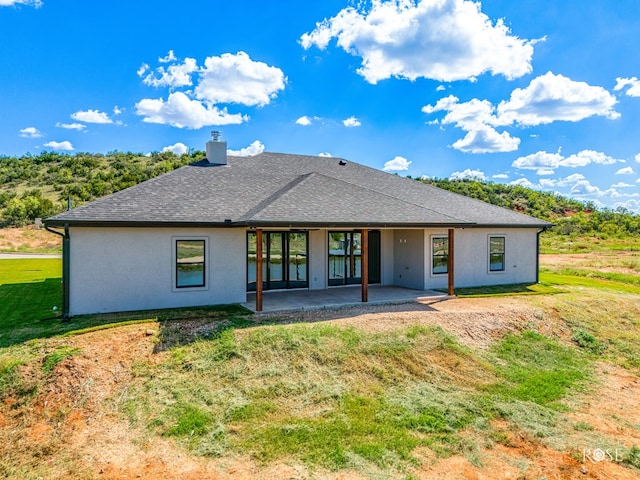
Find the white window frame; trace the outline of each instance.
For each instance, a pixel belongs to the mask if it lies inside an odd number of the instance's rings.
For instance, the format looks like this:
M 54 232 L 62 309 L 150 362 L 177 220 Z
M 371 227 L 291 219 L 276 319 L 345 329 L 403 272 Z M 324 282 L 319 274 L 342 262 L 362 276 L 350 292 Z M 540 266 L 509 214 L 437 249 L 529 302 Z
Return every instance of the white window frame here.
M 488 273 L 492 275 L 497 274 L 505 274 L 507 270 L 507 238 L 506 234 L 489 234 L 487 238 L 487 269 Z M 491 270 L 491 238 L 502 238 L 504 243 L 503 260 L 503 268 L 500 270 Z
M 205 291 L 209 290 L 210 279 L 209 278 L 209 264 L 210 260 L 209 247 L 209 237 L 205 236 L 194 236 L 184 235 L 182 236 L 173 236 L 171 239 L 172 265 L 171 270 L 172 276 L 171 283 L 173 292 L 184 292 Z M 177 287 L 177 241 L 204 241 L 204 286 L 184 287 Z
M 440 277 L 448 275 L 448 250 L 447 253 L 447 272 L 436 273 L 433 271 L 434 265 L 433 266 L 434 252 L 433 243 L 434 239 L 443 239 L 447 240 L 447 246 L 448 244 L 449 238 L 447 234 L 431 234 L 430 237 L 430 267 L 429 269 L 431 277 Z

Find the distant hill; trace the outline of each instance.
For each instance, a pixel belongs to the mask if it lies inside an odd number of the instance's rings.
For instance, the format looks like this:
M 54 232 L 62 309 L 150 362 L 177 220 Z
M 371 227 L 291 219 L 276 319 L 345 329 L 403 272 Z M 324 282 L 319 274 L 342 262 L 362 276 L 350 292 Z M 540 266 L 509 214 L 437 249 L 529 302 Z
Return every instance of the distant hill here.
M 170 152 L 154 153 L 148 156 L 129 152 L 111 152 L 105 155 L 101 154 L 79 153 L 73 155 L 44 152 L 39 155 L 30 155 L 19 157 L 0 157 L 0 224 L 7 226 L 21 226 L 32 222 L 36 218 L 45 218 L 66 209 L 68 196 L 74 205 L 79 205 L 120 190 L 204 158 L 204 152 L 195 151 L 180 157 Z M 625 210 L 598 209 L 594 204 L 580 202 L 553 193 L 537 191 L 523 187 L 469 180 L 429 179 L 419 181 L 503 207 L 546 220 L 557 225 L 552 230 L 559 234 L 589 236 L 630 236 L 640 234 L 640 216 Z
M 604 237 L 611 236 L 627 237 L 640 234 L 640 216 L 621 207 L 615 210 L 607 209 L 598 209 L 592 202 L 582 202 L 553 193 L 535 190 L 515 185 L 508 185 L 481 181 L 473 179 L 456 180 L 444 179 L 417 180 L 457 193 L 480 200 L 554 223 L 553 232 L 563 235 L 596 236 Z

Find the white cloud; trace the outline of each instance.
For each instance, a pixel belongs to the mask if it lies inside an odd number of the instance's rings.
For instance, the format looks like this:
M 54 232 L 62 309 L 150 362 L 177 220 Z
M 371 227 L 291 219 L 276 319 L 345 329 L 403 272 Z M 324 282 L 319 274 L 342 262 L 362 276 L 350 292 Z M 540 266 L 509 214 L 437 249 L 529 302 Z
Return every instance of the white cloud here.
M 243 148 L 239 150 L 234 150 L 228 149 L 228 154 L 232 156 L 254 156 L 259 154 L 263 152 L 265 148 L 264 144 L 258 140 L 253 142 L 247 147 Z
M 639 163 L 640 163 L 640 153 L 639 153 L 635 155 L 635 161 Z
M 640 200 L 631 199 L 624 202 L 616 202 L 613 206 L 614 209 L 621 207 L 633 212 L 637 213 L 636 214 L 640 213 Z
M 71 114 L 71 118 L 75 120 L 80 122 L 102 124 L 109 124 L 113 123 L 113 122 L 106 113 L 96 110 L 92 110 L 90 109 L 86 111 L 79 111 Z
M 361 123 L 356 117 L 352 116 L 342 121 L 343 125 L 347 127 L 357 127 L 361 126 Z
M 626 78 L 622 78 L 618 77 L 616 80 L 616 85 L 614 88 L 615 92 L 624 89 L 625 87 L 629 87 L 626 92 L 626 96 L 640 97 L 640 80 L 636 77 Z
M 144 63 L 143 63 L 137 71 L 138 72 L 136 72 L 139 77 L 143 77 L 146 72 L 150 69 L 150 66 L 148 64 Z
M 523 89 L 515 89 L 511 94 L 509 101 L 502 101 L 497 107 L 497 117 L 499 124 L 508 125 L 514 123 L 526 126 L 532 126 L 551 123 L 555 121 L 567 121 L 576 122 L 595 115 L 602 116 L 613 119 L 617 118 L 621 115 L 614 110 L 614 106 L 617 102 L 616 98 L 603 88 L 598 86 L 592 86 L 584 82 L 574 81 L 562 75 L 556 75 L 551 72 L 547 73 L 532 80 L 529 86 Z
M 591 185 L 590 181 L 586 180 L 581 180 L 575 183 L 571 189 L 571 193 L 577 195 L 601 195 L 602 191 L 596 186 Z
M 624 183 L 625 182 L 619 182 L 611 186 L 611 188 L 629 188 L 636 187 L 632 184 Z
M 26 138 L 39 138 L 43 136 L 43 135 L 37 128 L 33 127 L 27 127 L 20 130 L 20 136 Z
M 113 109 L 113 114 L 117 116 L 123 113 L 123 111 L 117 104 Z
M 458 140 L 452 144 L 453 148 L 464 152 L 473 153 L 477 153 L 508 152 L 517 150 L 521 139 L 512 137 L 507 131 L 499 133 L 491 127 L 487 126 L 483 126 L 468 132 L 464 138 Z
M 495 127 L 521 126 L 525 127 L 551 123 L 557 121 L 569 121 L 576 122 L 595 115 L 614 119 L 620 116 L 613 108 L 617 101 L 615 97 L 601 87 L 589 85 L 583 82 L 576 82 L 566 77 L 549 72 L 532 80 L 527 88 L 514 90 L 508 101 L 502 101 L 496 106 L 487 100 L 474 99 L 461 103 L 457 97 L 450 95 L 437 101 L 435 105 L 425 105 L 421 110 L 427 114 L 445 112 L 440 124 L 452 124 L 467 132 L 466 136 L 451 145 L 457 149 L 474 153 L 505 152 L 517 150 L 520 140 L 505 132 L 499 133 Z
M 44 144 L 44 147 L 50 148 L 54 150 L 67 151 L 71 151 L 75 149 L 69 141 L 56 142 L 58 141 L 51 141 L 49 142 Z
M 73 130 L 81 131 L 87 128 L 87 126 L 83 124 L 79 123 L 73 123 L 69 124 L 57 122 L 56 127 Z
M 204 67 L 199 70 L 200 77 L 199 82 L 194 91 L 196 98 L 213 104 L 220 103 L 235 103 L 247 106 L 264 106 L 277 96 L 277 92 L 285 88 L 286 78 L 281 69 L 251 59 L 246 53 L 241 51 L 234 55 L 226 53 L 218 57 L 213 56 L 205 59 Z
M 625 161 L 608 156 L 601 152 L 597 152 L 592 150 L 584 150 L 575 154 L 565 157 L 559 153 L 549 153 L 545 151 L 541 151 L 516 159 L 511 165 L 516 168 L 523 169 L 537 170 L 538 175 L 546 175 L 553 174 L 553 170 L 560 167 L 574 168 L 586 166 L 590 164 L 598 164 L 607 165 Z
M 163 57 L 159 57 L 158 60 L 159 63 L 167 63 L 174 62 L 178 60 L 174 53 L 174 50 L 169 50 L 167 56 Z
M 44 3 L 40 0 L 0 0 L 0 7 L 5 6 L 14 6 L 20 4 L 31 6 L 38 8 L 42 6 L 43 4 Z
M 450 180 L 457 180 L 470 179 L 487 180 L 485 173 L 479 170 L 466 169 L 462 172 L 458 171 L 454 172 L 450 175 Z
M 297 119 L 295 123 L 299 125 L 306 126 L 307 126 L 311 125 L 312 121 L 313 120 L 309 117 L 305 115 Z
M 522 157 L 520 157 L 512 162 L 512 166 L 520 169 L 539 170 L 543 170 L 547 171 L 558 167 L 563 158 L 561 154 L 557 153 L 549 153 L 545 151 L 541 151 Z
M 526 178 L 523 177 L 508 183 L 510 184 L 508 185 L 517 186 L 521 186 L 527 188 L 532 189 L 536 187 L 536 185 Z
M 559 166 L 568 167 L 583 167 L 589 164 L 597 164 L 608 165 L 625 161 L 608 156 L 601 152 L 597 152 L 592 150 L 583 150 L 562 160 Z
M 172 88 L 183 87 L 192 85 L 192 74 L 198 70 L 196 60 L 192 58 L 185 58 L 183 63 L 171 65 L 166 68 L 162 66 L 158 67 L 155 71 L 151 72 L 142 79 L 145 85 L 156 87 L 168 87 Z
M 350 54 L 362 58 L 361 68 L 357 71 L 371 84 L 392 77 L 414 80 L 420 77 L 443 81 L 472 79 L 486 72 L 512 79 L 530 73 L 534 42 L 521 39 L 513 35 L 501 19 L 493 23 L 489 17 L 480 11 L 480 3 L 467 0 L 414 1 L 402 0 L 379 1 L 374 0 L 369 11 L 348 7 L 340 11 L 336 16 L 318 23 L 313 31 L 302 35 L 299 41 L 305 50 L 314 45 L 323 51 L 333 38 L 337 38 L 337 45 Z
M 157 60 L 164 64 L 152 71 L 147 64 L 143 64 L 137 72 L 146 85 L 169 88 L 170 92 L 166 100 L 145 98 L 136 103 L 136 114 L 143 116 L 143 121 L 151 123 L 167 124 L 180 128 L 198 129 L 205 126 L 239 124 L 249 119 L 248 115 L 228 113 L 227 109 L 217 106 L 222 103 L 235 103 L 247 106 L 263 106 L 271 102 L 285 86 L 286 78 L 279 68 L 270 66 L 262 62 L 253 61 L 245 52 L 239 52 L 234 55 L 227 53 L 217 57 L 213 56 L 205 59 L 204 66 L 199 67 L 195 59 L 186 57 L 181 63 L 172 50 L 165 56 Z M 193 78 L 197 73 L 197 82 Z
M 181 156 L 185 154 L 189 153 L 189 147 L 188 147 L 184 144 L 178 141 L 175 145 L 167 146 L 162 149 L 162 153 L 167 152 L 171 152 L 178 156 Z
M 616 171 L 615 174 L 618 175 L 631 175 L 635 174 L 635 172 L 632 167 L 629 166 L 629 167 L 622 168 Z
M 400 156 L 396 156 L 396 157 L 389 161 L 384 164 L 383 171 L 404 171 L 408 170 L 412 162 L 407 160 L 406 158 Z
M 439 85 L 436 89 L 437 92 L 446 90 L 446 87 L 443 85 Z
M 508 179 L 509 177 L 509 175 L 502 173 L 503 174 L 498 174 L 492 175 L 492 178 L 497 179 Z
M 167 124 L 179 128 L 199 129 L 205 126 L 239 124 L 247 121 L 249 117 L 239 114 L 229 114 L 226 109 L 219 109 L 214 106 L 206 106 L 196 100 L 192 100 L 185 94 L 181 92 L 175 92 L 170 94 L 167 100 L 159 99 L 143 99 L 135 105 L 137 114 L 143 116 L 143 121 L 148 123 Z
M 317 155 L 320 157 L 333 157 L 331 153 L 327 152 L 322 152 Z

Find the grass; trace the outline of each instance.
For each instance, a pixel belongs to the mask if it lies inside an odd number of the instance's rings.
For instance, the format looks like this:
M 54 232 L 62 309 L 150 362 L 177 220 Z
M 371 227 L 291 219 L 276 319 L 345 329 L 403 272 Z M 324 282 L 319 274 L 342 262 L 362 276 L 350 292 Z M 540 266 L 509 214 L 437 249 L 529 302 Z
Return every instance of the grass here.
M 59 260 L 0 260 L 0 295 L 9 287 L 17 295 L 0 297 L 0 400 L 9 399 L 28 409 L 44 382 L 48 380 L 61 362 L 80 353 L 64 336 L 150 320 L 159 322 L 156 350 L 165 352 L 152 361 L 133 365 L 132 377 L 108 403 L 147 438 L 166 437 L 194 455 L 212 457 L 249 456 L 261 466 L 280 461 L 304 463 L 311 471 L 353 469 L 368 477 L 407 477 L 428 458 L 464 455 L 472 465 L 483 465 L 483 449 L 495 442 L 508 445 L 513 434 L 562 450 L 569 436 L 595 434 L 590 423 L 568 421 L 564 414 L 574 404 L 573 399 L 593 383 L 594 362 L 604 360 L 631 369 L 640 369 L 640 286 L 619 280 L 574 275 L 557 269 L 543 272 L 541 284 L 461 290 L 459 296 L 524 296 L 522 301 L 541 308 L 541 317 L 569 331 L 563 340 L 529 330 L 496 338 L 489 350 L 477 350 L 462 345 L 439 327 L 405 326 L 383 333 L 319 323 L 284 325 L 276 318 L 258 323 L 240 306 L 165 310 L 77 317 L 69 324 L 47 319 L 51 308 L 34 302 L 29 289 L 38 286 L 49 303 L 60 297 Z M 0 463 L 0 475 L 16 478 L 35 468 L 48 454 L 33 447 L 33 463 Z M 640 468 L 638 447 L 632 446 L 623 462 L 631 468 Z
M 135 424 L 152 434 L 174 436 L 196 454 L 216 456 L 231 452 L 247 453 L 262 464 L 290 457 L 311 466 L 335 470 L 361 465 L 403 473 L 419 462 L 414 453 L 417 447 L 427 447 L 443 458 L 464 451 L 471 459 L 480 447 L 468 439 L 468 431 L 480 425 L 490 434 L 489 422 L 496 417 L 522 422 L 522 428 L 529 428 L 521 417 L 534 408 L 540 418 L 554 418 L 564 397 L 579 390 L 588 377 L 588 358 L 577 359 L 574 349 L 532 332 L 505 338 L 493 351 L 481 354 L 462 346 L 440 328 L 409 327 L 382 334 L 325 325 L 278 326 L 270 325 L 241 330 L 228 329 L 213 339 L 203 340 L 173 349 L 171 361 L 158 365 L 140 365 L 135 386 L 129 389 L 125 410 Z M 538 354 L 521 355 L 528 350 Z

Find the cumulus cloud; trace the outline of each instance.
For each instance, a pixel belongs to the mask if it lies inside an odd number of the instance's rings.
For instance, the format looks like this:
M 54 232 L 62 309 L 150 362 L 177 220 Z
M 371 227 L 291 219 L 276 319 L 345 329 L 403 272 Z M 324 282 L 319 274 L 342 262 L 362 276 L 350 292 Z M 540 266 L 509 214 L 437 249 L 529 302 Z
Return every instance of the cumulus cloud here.
M 629 167 L 622 168 L 616 171 L 615 174 L 618 175 L 633 175 L 636 173 L 635 172 L 632 167 L 629 166 Z
M 452 148 L 473 153 L 503 152 L 517 150 L 521 139 L 513 137 L 506 131 L 498 132 L 496 128 L 513 126 L 528 127 L 560 121 L 569 121 L 576 122 L 592 116 L 604 116 L 611 119 L 619 118 L 619 113 L 614 110 L 614 106 L 617 102 L 616 98 L 600 86 L 591 86 L 583 82 L 576 82 L 566 77 L 549 72 L 532 80 L 527 88 L 514 90 L 508 101 L 502 101 L 496 106 L 487 100 L 473 99 L 464 103 L 452 95 L 440 99 L 433 105 L 425 105 L 421 110 L 427 114 L 446 112 L 440 123 L 444 125 L 451 124 L 467 132 L 466 136 L 453 144 Z
M 632 184 L 630 184 L 623 182 L 619 182 L 611 186 L 613 188 L 631 188 L 636 187 Z
M 173 145 L 164 147 L 162 150 L 162 153 L 169 152 L 171 152 L 178 156 L 181 156 L 185 154 L 189 153 L 189 147 L 188 147 L 184 144 L 180 142 L 178 142 Z
M 218 57 L 213 56 L 205 59 L 204 67 L 199 70 L 200 80 L 195 89 L 196 98 L 212 103 L 235 103 L 247 106 L 264 106 L 277 96 L 277 93 L 285 88 L 286 79 L 282 70 L 262 62 L 252 60 L 246 53 L 241 51 L 234 55 L 226 53 Z
M 196 60 L 192 58 L 185 58 L 182 63 L 171 65 L 166 68 L 162 66 L 144 76 L 146 70 L 142 71 L 143 80 L 144 85 L 156 87 L 169 87 L 173 88 L 191 86 L 192 84 L 192 74 L 198 70 Z M 167 62 L 176 60 L 174 56 L 173 60 L 167 60 L 166 56 L 165 59 L 159 59 Z
M 464 138 L 458 140 L 452 144 L 452 147 L 463 152 L 476 153 L 508 152 L 517 150 L 521 139 L 512 137 L 507 131 L 499 133 L 491 127 L 487 126 L 482 126 L 467 133 Z
M 249 116 L 238 113 L 229 113 L 226 107 L 221 109 L 220 104 L 236 104 L 261 107 L 271 102 L 285 86 L 287 80 L 281 69 L 251 59 L 245 52 L 239 52 L 235 55 L 227 53 L 205 58 L 203 66 L 199 66 L 194 58 L 186 58 L 181 62 L 171 49 L 167 55 L 158 59 L 160 66 L 152 71 L 150 66 L 144 63 L 137 72 L 144 84 L 155 87 L 167 87 L 170 92 L 167 98 L 145 98 L 136 103 L 136 113 L 144 117 L 143 121 L 152 123 L 167 124 L 179 128 L 199 129 L 205 126 L 239 124 L 248 120 Z
M 622 90 L 627 87 L 626 94 L 628 96 L 636 97 L 640 97 L 640 80 L 636 77 L 626 78 L 622 78 L 618 77 L 616 80 L 616 86 L 614 87 L 614 91 Z
M 49 142 L 44 144 L 44 147 L 50 148 L 54 150 L 67 151 L 71 151 L 75 149 L 69 141 L 56 142 L 58 141 L 51 141 Z
M 137 114 L 144 117 L 143 121 L 148 123 L 167 124 L 179 128 L 199 129 L 205 126 L 220 125 L 241 124 L 249 118 L 240 114 L 229 114 L 226 109 L 219 109 L 214 106 L 206 106 L 199 101 L 190 99 L 184 92 L 175 92 L 170 94 L 167 100 L 159 99 L 144 99 L 135 104 Z
M 168 54 L 164 57 L 159 57 L 158 60 L 159 63 L 166 63 L 173 62 L 178 60 L 174 53 L 174 50 L 169 50 Z
M 455 180 L 472 179 L 483 180 L 483 181 L 487 179 L 485 173 L 479 170 L 467 169 L 463 171 L 459 171 L 453 172 L 450 176 L 450 180 Z
M 357 127 L 361 126 L 361 123 L 356 117 L 352 116 L 342 121 L 343 125 L 347 127 Z
M 87 126 L 83 124 L 79 123 L 71 123 L 69 124 L 57 122 L 56 127 L 73 130 L 76 130 L 81 131 L 87 128 Z
M 508 179 L 509 177 L 509 175 L 502 173 L 503 174 L 498 174 L 492 175 L 492 178 L 497 179 Z
M 79 111 L 71 114 L 71 118 L 75 120 L 80 122 L 100 124 L 112 124 L 113 120 L 105 113 L 97 110 L 92 110 L 90 109 L 86 111 Z
M 0 0 L 0 7 L 5 6 L 13 6 L 22 4 L 23 5 L 32 6 L 36 8 L 42 7 L 43 3 L 41 0 Z
M 640 163 L 640 153 L 639 153 L 635 155 L 635 161 L 639 163 Z
M 20 130 L 20 136 L 26 138 L 39 138 L 43 136 L 43 135 L 37 128 L 33 127 L 27 127 Z
M 605 155 L 604 153 L 591 150 L 584 150 L 566 157 L 559 153 L 549 153 L 545 151 L 540 151 L 517 159 L 512 162 L 513 167 L 521 169 L 536 170 L 539 175 L 547 175 L 552 174 L 556 168 L 563 167 L 572 168 L 583 167 L 592 164 L 598 164 L 607 165 L 625 161 Z
M 322 152 L 317 155 L 320 157 L 332 157 L 332 154 L 328 152 Z
M 401 156 L 397 156 L 384 164 L 383 171 L 404 171 L 408 170 L 412 162 Z
M 234 156 L 254 156 L 264 152 L 265 148 L 264 144 L 258 140 L 253 141 L 248 147 L 243 148 L 239 150 L 234 150 L 228 149 L 227 151 L 229 155 Z
M 532 189 L 536 187 L 536 185 L 526 178 L 523 177 L 508 183 L 510 184 L 509 185 L 515 186 L 519 186 L 527 188 Z
M 338 46 L 348 53 L 362 59 L 361 67 L 356 71 L 372 84 L 391 77 L 408 79 L 425 78 L 443 81 L 468 80 L 487 72 L 496 75 L 502 75 L 509 79 L 517 78 L 532 72 L 531 60 L 535 41 L 524 40 L 514 36 L 501 19 L 493 23 L 489 17 L 480 10 L 481 4 L 468 0 L 415 1 L 399 0 L 373 0 L 370 10 L 347 7 L 328 20 L 317 23 L 315 29 L 302 35 L 300 42 L 304 50 L 315 46 L 322 50 L 326 49 L 330 41 L 335 38 Z
M 574 81 L 562 75 L 556 75 L 551 72 L 547 73 L 532 80 L 529 86 L 523 89 L 518 88 L 513 91 L 509 100 L 501 102 L 497 108 L 497 118 L 500 124 L 508 125 L 514 123 L 525 126 L 532 126 L 551 123 L 557 121 L 567 121 L 576 122 L 595 115 L 602 116 L 613 119 L 617 118 L 621 115 L 613 109 L 617 99 L 602 87 L 589 85 L 585 82 Z
M 302 126 L 308 126 L 312 124 L 312 119 L 309 117 L 305 115 L 297 119 L 295 123 Z

